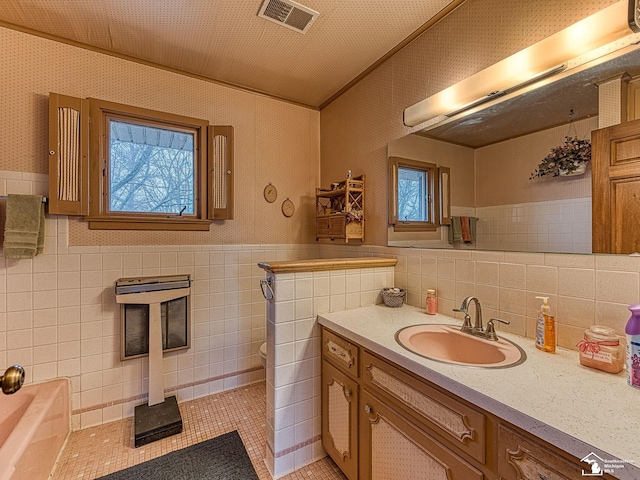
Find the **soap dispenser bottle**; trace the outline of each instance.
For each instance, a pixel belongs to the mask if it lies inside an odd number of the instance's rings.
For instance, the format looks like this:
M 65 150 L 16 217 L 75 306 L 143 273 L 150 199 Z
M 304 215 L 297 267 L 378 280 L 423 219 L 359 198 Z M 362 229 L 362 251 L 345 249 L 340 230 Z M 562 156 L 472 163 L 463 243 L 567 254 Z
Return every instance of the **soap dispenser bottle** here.
M 555 353 L 556 349 L 556 336 L 555 319 L 548 304 L 548 297 L 536 296 L 537 299 L 543 300 L 543 302 L 538 313 L 536 327 L 536 335 L 535 346 L 540 350 L 550 353 Z
M 628 384 L 633 387 L 640 388 L 640 302 L 628 307 L 632 314 L 625 327 L 626 339 L 626 365 L 627 369 L 626 374 Z

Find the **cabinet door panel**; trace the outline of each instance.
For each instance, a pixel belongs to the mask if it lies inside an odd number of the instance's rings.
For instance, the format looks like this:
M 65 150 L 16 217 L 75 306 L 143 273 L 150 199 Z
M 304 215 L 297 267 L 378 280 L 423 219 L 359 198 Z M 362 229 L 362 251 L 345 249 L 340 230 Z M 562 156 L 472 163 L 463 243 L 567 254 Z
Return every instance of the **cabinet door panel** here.
M 637 226 L 637 220 L 640 215 L 640 143 L 640 119 L 617 125 L 592 132 L 592 253 L 615 253 L 628 254 L 640 250 L 640 230 Z
M 316 220 L 316 234 L 317 238 L 322 238 L 329 237 L 330 234 L 329 219 L 328 217 L 318 217 Z
M 569 480 L 581 478 L 581 468 L 534 441 L 500 424 L 499 429 L 498 452 L 498 472 L 504 480 Z
M 614 252 L 636 252 L 640 251 L 640 207 L 640 177 L 635 178 L 613 181 L 611 185 L 612 192 L 611 199 L 612 244 Z
M 360 478 L 375 480 L 416 480 L 483 480 L 483 474 L 429 435 L 406 421 L 393 410 L 364 390 L 362 394 L 361 409 L 360 446 Z
M 362 375 L 364 388 L 385 398 L 385 401 L 414 418 L 422 428 L 431 430 L 456 447 L 461 449 L 480 462 L 485 463 L 485 417 L 482 413 L 427 385 L 424 380 L 419 380 L 395 367 L 388 362 L 364 351 L 362 355 Z
M 347 477 L 351 480 L 358 480 L 358 384 L 323 359 L 322 366 L 322 444 L 327 452 Z

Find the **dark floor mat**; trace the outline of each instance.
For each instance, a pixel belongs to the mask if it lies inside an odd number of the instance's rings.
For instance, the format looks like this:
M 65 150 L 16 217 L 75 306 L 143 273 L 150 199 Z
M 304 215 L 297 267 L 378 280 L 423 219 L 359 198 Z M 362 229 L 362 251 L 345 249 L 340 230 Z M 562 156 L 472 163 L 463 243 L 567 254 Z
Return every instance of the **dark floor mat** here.
M 220 436 L 162 456 L 137 465 L 99 478 L 98 480 L 196 480 L 205 479 L 228 480 L 258 480 L 258 477 L 252 465 L 241 439 L 236 430 Z

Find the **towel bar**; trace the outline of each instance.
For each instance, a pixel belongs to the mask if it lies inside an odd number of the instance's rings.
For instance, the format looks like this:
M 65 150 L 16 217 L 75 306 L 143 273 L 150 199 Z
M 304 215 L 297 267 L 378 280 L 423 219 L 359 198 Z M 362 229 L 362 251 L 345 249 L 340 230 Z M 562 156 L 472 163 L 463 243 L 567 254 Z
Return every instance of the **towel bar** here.
M 45 196 L 43 196 L 42 201 L 42 203 L 46 203 L 48 202 L 48 198 Z M 0 200 L 5 200 L 7 199 L 7 195 L 0 195 Z

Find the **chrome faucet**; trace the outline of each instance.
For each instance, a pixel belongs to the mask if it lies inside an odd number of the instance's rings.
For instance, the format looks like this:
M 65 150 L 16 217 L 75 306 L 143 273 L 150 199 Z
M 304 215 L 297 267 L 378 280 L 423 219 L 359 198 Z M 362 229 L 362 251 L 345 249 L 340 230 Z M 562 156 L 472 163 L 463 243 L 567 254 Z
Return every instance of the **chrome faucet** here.
M 481 305 L 478 299 L 473 296 L 468 296 L 463 300 L 459 309 L 454 309 L 452 311 L 464 313 L 464 320 L 461 329 L 462 332 L 481 337 L 491 340 L 496 341 L 498 338 L 495 331 L 494 322 L 497 321 L 508 325 L 511 322 L 495 318 L 489 320 L 486 331 L 484 330 L 483 325 Z M 475 318 L 473 326 L 471 324 L 471 318 L 468 312 L 471 301 L 475 303 Z
M 462 302 L 459 308 L 454 308 L 453 311 L 456 312 L 464 313 L 464 320 L 462 323 L 462 327 L 460 330 L 465 333 L 473 333 L 473 328 L 471 325 L 471 318 L 469 315 L 469 305 L 468 300 L 472 297 L 466 297 Z
M 508 325 L 511 322 L 496 318 L 491 318 L 487 323 L 487 327 L 485 332 L 484 333 L 485 338 L 489 340 L 498 340 L 497 333 L 496 335 L 494 324 L 495 321 Z
M 465 320 L 463 324 L 462 331 L 474 334 L 478 332 L 483 332 L 482 314 L 480 302 L 476 297 L 472 296 L 468 296 L 463 300 L 459 309 L 453 309 L 457 312 L 461 312 L 465 314 Z M 469 305 L 472 300 L 475 304 L 475 319 L 473 327 L 471 327 L 470 318 L 468 311 Z

